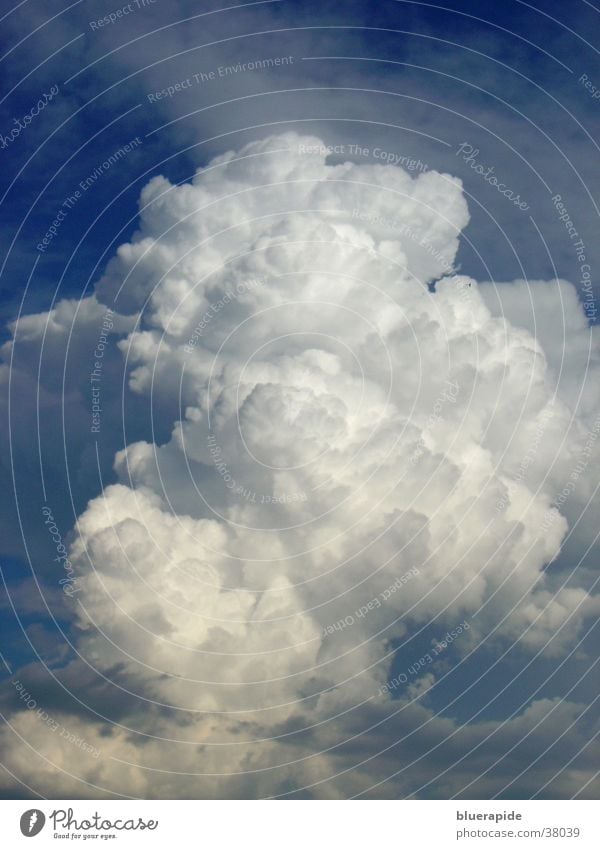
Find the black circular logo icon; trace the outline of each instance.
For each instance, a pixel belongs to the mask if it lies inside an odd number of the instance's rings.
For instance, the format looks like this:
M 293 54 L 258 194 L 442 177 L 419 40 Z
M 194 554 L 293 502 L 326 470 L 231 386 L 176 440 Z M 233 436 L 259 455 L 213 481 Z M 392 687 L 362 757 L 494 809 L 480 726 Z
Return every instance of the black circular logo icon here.
M 40 833 L 44 826 L 45 822 L 45 815 L 40 809 L 30 809 L 23 813 L 20 820 L 20 825 L 21 831 L 24 836 L 31 837 L 35 836 Z

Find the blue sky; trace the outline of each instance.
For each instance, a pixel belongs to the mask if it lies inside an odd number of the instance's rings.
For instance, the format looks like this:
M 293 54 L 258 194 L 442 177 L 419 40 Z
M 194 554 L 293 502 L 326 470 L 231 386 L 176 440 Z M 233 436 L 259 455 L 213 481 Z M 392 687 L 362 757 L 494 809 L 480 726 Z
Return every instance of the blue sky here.
M 569 324 L 583 293 L 580 261 L 553 197 L 560 196 L 585 250 L 594 293 L 600 254 L 598 235 L 598 121 L 600 114 L 600 13 L 590 2 L 465 2 L 259 2 L 223 8 L 220 3 L 152 3 L 78 2 L 68 5 L 27 0 L 4 14 L 0 123 L 2 167 L 0 309 L 2 343 L 12 338 L 11 321 L 90 296 L 119 245 L 132 241 L 139 226 L 139 194 L 152 178 L 165 177 L 173 184 L 185 184 L 214 157 L 277 132 L 308 133 L 344 150 L 327 161 L 372 164 L 384 156 L 420 159 L 424 169 L 460 178 L 470 218 L 460 237 L 456 264 L 462 275 L 501 287 L 513 281 L 572 281 L 575 291 L 561 332 L 570 333 L 564 392 L 581 390 L 587 423 L 597 411 L 597 394 L 587 370 L 591 335 L 581 317 Z M 111 390 L 100 440 L 90 439 L 87 373 L 81 367 L 100 318 L 84 316 L 72 336 L 52 326 L 41 342 L 27 324 L 12 349 L 4 348 L 13 394 L 3 422 L 3 575 L 11 591 L 3 603 L 3 653 L 14 675 L 6 674 L 2 702 L 8 715 L 20 707 L 10 681 L 19 669 L 55 711 L 108 726 L 143 714 L 143 701 L 124 692 L 120 669 L 108 669 L 104 681 L 82 662 L 76 645 L 81 628 L 56 585 L 51 542 L 40 522 L 40 504 L 49 503 L 66 544 L 75 540 L 74 526 L 89 501 L 115 480 L 114 453 L 141 440 L 165 447 L 180 413 L 173 405 L 174 389 L 152 397 L 128 390 L 128 368 L 115 344 L 106 355 L 104 377 Z M 563 705 L 565 736 L 586 756 L 594 719 L 596 628 L 586 619 L 574 654 L 529 651 L 490 636 L 468 650 L 458 643 L 435 668 L 436 683 L 427 700 L 428 716 L 470 726 L 462 736 L 485 734 L 484 723 L 506 723 L 541 699 L 576 704 L 586 716 L 569 732 L 572 715 Z M 483 796 L 520 794 L 567 795 L 578 787 L 543 781 L 569 759 L 564 752 L 535 751 L 524 736 L 513 757 L 516 790 L 502 765 L 496 782 L 482 781 L 475 791 Z M 551 593 L 573 569 L 578 573 L 568 585 L 592 590 L 596 579 L 589 512 L 567 503 L 571 531 L 545 578 Z M 435 780 L 457 757 L 447 740 L 428 774 L 388 786 L 389 795 L 403 795 L 424 782 L 423 796 L 445 796 L 478 777 L 482 768 L 475 752 L 454 785 Z M 390 678 L 413 663 L 448 627 L 434 621 L 389 638 Z M 548 358 L 559 349 L 557 303 L 549 301 L 530 313 L 507 295 L 506 312 L 515 324 L 531 330 L 537 315 Z M 340 733 L 349 761 L 380 746 L 385 727 L 367 735 L 370 707 Z M 476 171 L 475 164 L 489 170 L 528 207 L 523 210 Z M 272 57 L 292 57 L 281 66 L 244 72 L 238 65 Z M 12 139 L 10 133 L 46 93 L 48 102 Z M 18 781 L 3 793 L 46 793 L 42 786 L 28 790 Z M 417 754 L 431 742 L 416 735 L 409 744 Z M 501 758 L 509 743 L 493 743 L 489 757 Z M 129 144 L 116 167 L 102 165 Z M 133 295 L 125 304 L 124 316 L 139 310 Z M 389 763 L 382 760 L 379 778 L 386 787 Z M 489 286 L 487 304 L 502 301 Z M 505 612 L 500 604 L 489 621 L 499 621 Z M 347 742 L 360 728 L 361 744 Z M 120 339 L 130 330 L 123 317 Z M 411 716 L 405 731 L 421 720 Z
M 93 229 L 76 252 L 77 273 L 67 270 L 64 291 L 80 294 L 82 283 L 102 260 L 97 247 L 132 231 L 131 210 L 141 182 L 154 173 L 166 172 L 172 180 L 184 179 L 222 147 L 259 135 L 262 130 L 241 130 L 245 125 L 302 119 L 304 128 L 316 128 L 329 141 L 342 143 L 349 136 L 366 146 L 376 131 L 379 143 L 419 157 L 432 168 L 444 168 L 462 178 L 473 197 L 469 238 L 485 245 L 484 266 L 463 241 L 461 258 L 466 269 L 499 280 L 525 275 L 542 278 L 573 273 L 573 257 L 547 196 L 544 182 L 563 197 L 590 249 L 595 250 L 592 223 L 595 212 L 594 158 L 599 104 L 578 80 L 585 73 L 593 83 L 598 51 L 585 35 L 593 34 L 598 15 L 589 4 L 578 3 L 566 10 L 563 3 L 547 3 L 537 13 L 531 4 L 460 3 L 451 13 L 419 3 L 257 4 L 208 16 L 183 3 L 176 6 L 183 18 L 203 15 L 182 24 L 157 2 L 94 32 L 86 3 L 71 4 L 66 11 L 39 8 L 31 17 L 14 12 L 5 19 L 9 54 L 3 60 L 4 96 L 1 115 L 5 135 L 51 85 L 58 85 L 61 93 L 24 134 L 4 150 L 3 182 L 12 186 L 2 208 L 7 248 L 22 224 L 2 278 L 6 318 L 14 316 L 18 301 L 13 280 L 18 273 L 24 281 L 36 255 L 28 247 L 44 231 L 65 198 L 112 151 L 139 135 L 145 143 L 129 161 L 132 184 L 96 223 L 97 214 L 115 194 L 116 175 L 107 173 L 94 189 L 92 203 L 83 203 L 60 230 L 61 248 L 71 254 L 91 224 Z M 147 102 L 147 93 L 204 69 L 272 53 L 274 31 L 280 54 L 294 56 L 294 64 L 272 75 L 240 75 L 183 91 L 159 104 Z M 464 140 L 480 151 L 479 161 L 506 174 L 531 205 L 533 218 L 554 246 L 551 261 L 527 215 L 520 222 L 454 154 Z M 38 267 L 34 298 L 51 295 L 51 280 L 65 268 L 57 256 L 46 256 Z M 239 98 L 234 125 L 229 108 L 215 105 L 232 97 Z M 98 18 L 114 10 L 112 3 L 93 6 Z M 380 126 L 382 109 L 391 123 L 408 129 Z M 199 130 L 204 140 L 232 131 L 236 134 L 198 144 Z M 280 95 L 281 89 L 302 89 Z

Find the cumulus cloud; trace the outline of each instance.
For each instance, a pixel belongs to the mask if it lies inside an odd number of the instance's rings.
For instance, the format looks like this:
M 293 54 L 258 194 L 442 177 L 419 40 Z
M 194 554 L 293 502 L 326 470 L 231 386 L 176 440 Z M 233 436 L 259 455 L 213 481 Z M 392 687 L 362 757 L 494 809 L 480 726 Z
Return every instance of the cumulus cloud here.
M 464 620 L 470 626 L 453 647 L 460 659 L 483 640 L 559 655 L 571 646 L 600 605 L 584 586 L 547 574 L 569 530 L 569 515 L 558 498 L 595 426 L 590 407 L 578 402 L 586 323 L 574 289 L 568 282 L 480 286 L 454 269 L 461 231 L 470 219 L 459 179 L 434 172 L 415 174 L 380 164 L 329 164 L 320 139 L 288 133 L 218 156 L 183 186 L 155 177 L 141 193 L 139 228 L 131 242 L 120 247 L 82 313 L 106 303 L 117 315 L 118 343 L 131 395 L 146 397 L 172 422 L 170 438 L 130 442 L 113 458 L 117 482 L 104 489 L 79 517 L 70 554 L 78 582 L 71 609 L 79 630 L 79 660 L 145 702 L 145 710 L 108 734 L 97 719 L 81 724 L 103 754 L 98 761 L 86 759 L 70 777 L 56 739 L 41 739 L 30 712 L 16 710 L 12 727 L 48 760 L 36 765 L 43 793 L 58 768 L 62 796 L 107 794 L 217 796 L 306 792 L 327 796 L 415 792 L 414 779 L 394 777 L 394 752 L 358 765 L 423 725 L 423 747 L 442 741 L 447 767 L 458 754 L 453 740 L 499 758 L 491 722 L 465 727 L 425 706 L 441 668 L 434 662 L 393 699 L 386 687 L 395 644 L 433 623 L 441 633 Z M 515 739 L 540 710 L 545 731 L 568 725 L 579 705 L 536 702 L 507 725 Z M 530 316 L 552 317 L 557 292 L 567 305 L 567 369 L 557 361 L 550 330 L 537 333 Z M 590 497 L 598 462 L 590 450 L 570 495 L 571 507 Z M 12 768 L 24 780 L 34 781 L 10 731 L 6 733 Z M 416 781 L 431 782 L 443 768 L 433 754 Z M 460 767 L 440 788 L 457 790 L 466 780 Z M 24 329 L 35 336 L 43 318 L 29 317 Z M 488 779 L 481 778 L 478 793 L 490 792 Z

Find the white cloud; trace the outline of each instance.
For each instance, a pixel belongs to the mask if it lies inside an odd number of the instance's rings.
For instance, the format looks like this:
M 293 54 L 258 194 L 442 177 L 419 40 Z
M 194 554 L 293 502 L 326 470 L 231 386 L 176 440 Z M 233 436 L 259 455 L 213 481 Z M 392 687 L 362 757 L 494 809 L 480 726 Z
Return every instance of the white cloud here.
M 364 724 L 391 708 L 378 692 L 390 672 L 390 641 L 434 621 L 447 628 L 466 618 L 472 626 L 455 647 L 464 656 L 485 636 L 559 654 L 576 639 L 586 617 L 598 614 L 598 603 L 579 585 L 550 585 L 544 569 L 560 552 L 568 521 L 553 504 L 590 429 L 590 405 L 579 410 L 576 390 L 585 356 L 583 314 L 570 283 L 500 286 L 500 310 L 489 287 L 449 271 L 469 216 L 459 180 L 433 172 L 412 176 L 398 168 L 352 163 L 328 165 L 323 156 L 300 152 L 321 141 L 289 133 L 222 155 L 182 187 L 155 177 L 142 192 L 139 231 L 110 264 L 95 295 L 125 315 L 140 312 L 140 324 L 122 326 L 121 353 L 126 357 L 131 391 L 151 397 L 175 421 L 169 443 L 132 443 L 114 460 L 119 481 L 93 500 L 80 518 L 72 553 L 80 588 L 73 608 L 81 631 L 77 647 L 88 663 L 153 704 L 142 724 L 149 734 L 225 745 L 202 750 L 202 772 L 241 772 L 242 779 L 167 777 L 155 769 L 185 770 L 198 762 L 193 748 L 144 743 L 117 730 L 104 747 L 117 761 L 81 765 L 82 776 L 114 793 L 235 796 L 250 792 L 243 775 L 260 768 L 259 794 L 276 794 L 291 781 L 296 787 L 326 780 L 345 766 L 341 754 L 308 756 L 362 725 L 357 705 L 367 700 Z M 367 791 L 390 766 L 384 763 L 326 785 L 325 795 Z M 244 741 L 271 736 L 274 728 L 322 724 L 327 730 L 312 733 L 306 746 L 274 741 L 255 748 Z M 548 328 L 556 310 L 556 290 L 568 306 L 564 342 L 570 366 L 561 372 Z M 21 712 L 14 720 L 59 767 L 64 763 Z M 590 457 L 571 504 L 580 503 L 598 467 Z M 538 335 L 523 310 L 526 296 L 541 313 Z M 409 691 L 417 699 L 437 678 L 433 669 Z M 455 727 L 418 707 L 440 735 Z M 42 318 L 29 317 L 25 329 L 37 334 Z M 385 592 L 411 570 L 416 570 L 397 592 Z M 63 795 L 73 796 L 71 781 L 62 774 Z M 279 767 L 304 756 L 303 766 Z M 486 730 L 477 724 L 460 739 Z M 20 775 L 27 766 L 12 753 Z M 353 720 L 331 720 L 350 710 Z M 123 764 L 140 762 L 149 772 Z M 93 722 L 85 733 L 101 733 Z

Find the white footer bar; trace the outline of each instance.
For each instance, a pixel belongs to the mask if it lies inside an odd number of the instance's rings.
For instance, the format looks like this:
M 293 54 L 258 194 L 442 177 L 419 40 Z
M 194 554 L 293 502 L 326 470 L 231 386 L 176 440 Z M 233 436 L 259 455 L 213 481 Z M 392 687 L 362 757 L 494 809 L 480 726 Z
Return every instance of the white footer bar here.
M 525 801 L 503 802 L 469 801 L 215 801 L 211 800 L 189 801 L 77 801 L 7 800 L 0 803 L 0 843 L 3 847 L 65 845 L 69 842 L 88 845 L 141 846 L 196 846 L 212 849 L 230 849 L 250 841 L 264 849 L 363 849 L 377 842 L 395 849 L 443 849 L 452 845 L 474 849 L 481 847 L 571 847 L 575 849 L 596 849 L 600 844 L 600 803 L 593 801 Z

